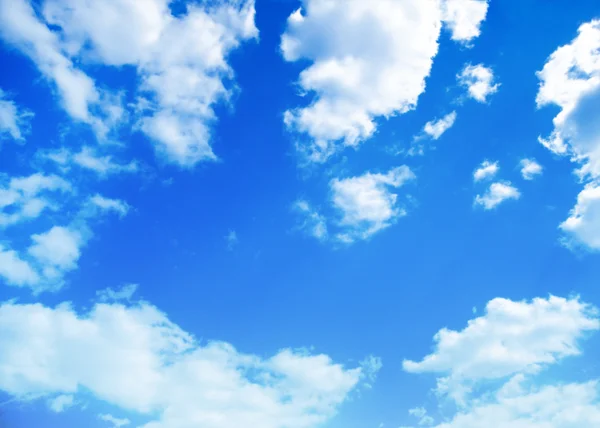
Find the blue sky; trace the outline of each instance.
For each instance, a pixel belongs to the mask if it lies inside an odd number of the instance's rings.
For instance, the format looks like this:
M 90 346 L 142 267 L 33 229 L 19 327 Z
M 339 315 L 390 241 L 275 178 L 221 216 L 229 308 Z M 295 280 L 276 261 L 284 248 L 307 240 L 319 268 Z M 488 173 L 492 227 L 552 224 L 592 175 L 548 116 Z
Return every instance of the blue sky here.
M 6 426 L 224 428 L 245 426 L 267 428 L 501 427 L 565 428 L 600 425 L 600 369 L 597 365 L 600 293 L 600 133 L 597 104 L 600 91 L 600 7 L 596 1 L 498 0 L 310 0 L 146 1 L 0 0 L 0 343 L 0 419 Z

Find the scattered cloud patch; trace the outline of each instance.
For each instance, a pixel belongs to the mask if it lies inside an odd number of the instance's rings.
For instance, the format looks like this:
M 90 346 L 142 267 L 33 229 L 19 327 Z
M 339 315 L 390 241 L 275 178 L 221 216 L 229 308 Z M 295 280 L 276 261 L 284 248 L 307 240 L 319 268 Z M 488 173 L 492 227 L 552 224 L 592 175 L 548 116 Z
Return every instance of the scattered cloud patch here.
M 327 240 L 329 236 L 326 217 L 321 214 L 315 209 L 305 200 L 299 200 L 294 203 L 293 207 L 294 211 L 298 213 L 301 219 L 298 227 L 309 235 L 321 241 Z
M 320 426 L 335 415 L 337 409 L 362 382 L 364 376 L 361 367 L 347 368 L 334 362 L 326 355 L 286 349 L 266 358 L 239 352 L 232 345 L 222 342 L 209 342 L 201 345 L 189 334 L 170 321 L 166 315 L 153 306 L 144 302 L 132 305 L 112 304 L 97 304 L 87 313 L 77 314 L 69 303 L 52 308 L 39 304 L 23 305 L 9 302 L 0 305 L 0 370 L 0 389 L 18 400 L 65 394 L 77 397 L 79 393 L 91 394 L 100 400 L 148 420 L 144 427 L 190 428 L 200 426 L 211 428 L 231 428 L 243 426 L 310 428 Z
M 351 243 L 356 240 L 367 239 L 379 231 L 388 227 L 398 219 L 406 214 L 406 210 L 397 204 L 398 195 L 393 190 L 398 189 L 408 182 L 416 178 L 413 172 L 406 165 L 391 169 L 385 174 L 368 172 L 360 176 L 332 180 L 330 184 L 333 206 L 341 216 L 339 223 L 345 230 L 337 235 L 338 240 L 345 243 Z
M 362 370 L 364 380 L 364 386 L 371 389 L 373 385 L 376 380 L 377 376 L 383 365 L 381 358 L 371 355 L 362 361 L 360 365 Z
M 41 173 L 36 173 L 29 176 L 19 177 L 14 177 L 2 184 L 2 177 L 0 177 L 0 229 L 17 224 L 21 222 L 39 217 L 45 209 L 57 210 L 58 206 L 51 196 L 60 193 L 72 192 L 72 188 L 71 184 L 62 178 L 55 175 L 45 175 Z
M 522 177 L 526 180 L 532 180 L 543 173 L 543 167 L 533 159 L 522 159 L 520 162 L 521 169 L 521 173 Z
M 434 140 L 438 140 L 445 132 L 453 126 L 455 122 L 457 117 L 457 112 L 453 111 L 442 118 L 438 120 L 434 120 L 427 123 L 426 124 L 423 129 L 423 134 L 429 137 Z
M 21 108 L 12 100 L 8 96 L 0 87 L 0 139 L 10 139 L 18 141 L 24 141 L 24 136 L 30 132 L 30 121 L 33 116 L 33 112 Z
M 509 182 L 493 182 L 483 195 L 477 195 L 474 203 L 481 206 L 486 210 L 490 210 L 495 208 L 504 201 L 513 199 L 514 200 L 519 199 L 521 195 L 520 191 Z
M 130 206 L 126 202 L 116 199 L 112 199 L 101 196 L 103 195 L 96 194 L 89 199 L 91 203 L 102 211 L 110 211 L 114 212 L 120 216 L 120 217 L 124 217 L 130 211 Z
M 113 416 L 109 414 L 100 414 L 99 416 L 98 414 L 98 419 L 109 423 L 115 428 L 120 428 L 130 424 L 131 423 L 129 419 L 124 418 L 120 419 Z
M 473 176 L 474 181 L 477 182 L 495 177 L 499 170 L 499 166 L 498 162 L 491 162 L 486 160 L 474 171 Z
M 106 155 L 102 156 L 98 154 L 96 149 L 85 145 L 79 152 L 75 153 L 71 152 L 65 148 L 47 152 L 41 152 L 41 157 L 53 162 L 61 168 L 64 172 L 68 172 L 73 164 L 83 169 L 96 173 L 99 177 L 104 178 L 110 175 L 120 173 L 130 173 L 138 171 L 138 165 L 134 160 L 124 165 L 114 161 L 112 155 Z
M 227 248 L 230 252 L 231 251 L 238 245 L 239 241 L 239 239 L 235 230 L 230 230 L 226 236 L 225 235 L 225 239 L 227 244 Z
M 467 44 L 475 38 L 480 36 L 481 32 L 480 26 L 486 17 L 489 5 L 487 0 L 442 0 L 443 21 L 445 25 L 452 33 L 451 38 L 455 41 Z
M 459 84 L 467 89 L 469 97 L 481 103 L 484 103 L 488 102 L 488 97 L 498 91 L 501 84 L 497 83 L 492 69 L 487 67 L 482 64 L 475 65 L 467 64 L 457 77 Z
M 48 401 L 48 406 L 53 412 L 57 413 L 61 413 L 74 405 L 74 397 L 71 395 L 60 395 L 49 400 Z
M 418 425 L 421 426 L 429 426 L 433 425 L 434 421 L 432 417 L 427 414 L 427 410 L 426 409 L 422 407 L 418 407 L 418 408 L 409 409 L 408 414 L 418 419 Z
M 102 290 L 97 290 L 96 295 L 97 299 L 101 302 L 111 302 L 126 301 L 130 301 L 138 288 L 138 284 L 132 284 L 124 284 L 119 290 L 114 290 L 110 287 Z

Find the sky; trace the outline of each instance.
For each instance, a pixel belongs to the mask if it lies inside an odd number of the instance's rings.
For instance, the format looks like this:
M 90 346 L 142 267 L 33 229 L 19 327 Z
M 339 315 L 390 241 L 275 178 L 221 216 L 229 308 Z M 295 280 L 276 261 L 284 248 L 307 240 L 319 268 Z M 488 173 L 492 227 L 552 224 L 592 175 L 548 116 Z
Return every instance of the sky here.
M 595 0 L 188 0 L 0 0 L 0 427 L 271 428 L 567 428 L 600 426 L 600 257 L 600 4 Z

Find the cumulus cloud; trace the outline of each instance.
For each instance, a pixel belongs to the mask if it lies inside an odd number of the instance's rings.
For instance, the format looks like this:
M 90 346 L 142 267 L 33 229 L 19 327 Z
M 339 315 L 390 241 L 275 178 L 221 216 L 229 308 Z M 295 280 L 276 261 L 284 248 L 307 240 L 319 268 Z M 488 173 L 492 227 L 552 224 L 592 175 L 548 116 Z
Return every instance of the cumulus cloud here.
M 17 286 L 24 286 L 33 284 L 37 284 L 40 280 L 38 273 L 34 269 L 27 261 L 22 260 L 17 252 L 13 250 L 4 248 L 0 243 L 0 277 L 10 284 Z
M 498 91 L 500 84 L 497 83 L 492 69 L 487 67 L 482 64 L 475 65 L 467 64 L 457 77 L 459 84 L 467 89 L 468 95 L 471 98 L 479 102 L 484 103 L 488 102 L 488 97 Z
M 488 0 L 442 0 L 443 19 L 445 24 L 451 31 L 451 38 L 456 41 L 466 44 L 481 34 L 480 26 L 486 17 L 488 9 Z
M 416 178 L 412 171 L 406 165 L 391 169 L 386 173 L 366 173 L 360 176 L 332 180 L 330 184 L 333 206 L 341 216 L 338 224 L 345 229 L 336 236 L 342 242 L 351 243 L 358 239 L 366 239 L 379 231 L 388 227 L 398 219 L 406 214 L 406 210 L 397 204 L 398 195 L 393 191 L 400 188 L 407 182 Z
M 532 180 L 543 173 L 543 167 L 533 159 L 522 159 L 520 162 L 521 169 L 521 173 L 522 177 L 526 180 Z
M 24 136 L 30 132 L 30 121 L 33 116 L 32 112 L 28 110 L 20 108 L 13 100 L 9 99 L 8 95 L 0 88 L 0 139 L 5 139 L 10 138 L 17 141 L 24 141 Z
M 28 220 L 34 219 L 41 215 L 45 209 L 58 209 L 52 198 L 51 195 L 58 193 L 63 193 L 70 192 L 72 188 L 71 184 L 62 178 L 55 175 L 45 175 L 41 173 L 36 173 L 29 176 L 18 177 L 14 177 L 3 184 L 0 176 L 0 229 Z
M 519 199 L 521 195 L 518 189 L 513 186 L 510 182 L 493 182 L 483 195 L 477 195 L 474 203 L 481 206 L 486 210 L 490 210 L 495 208 L 504 201 L 512 199 L 514 200 Z
M 334 415 L 337 409 L 360 384 L 364 376 L 361 367 L 347 368 L 334 362 L 326 355 L 283 349 L 269 358 L 240 352 L 226 342 L 210 342 L 200 345 L 195 338 L 170 321 L 166 315 L 150 304 L 144 302 L 135 305 L 97 304 L 87 313 L 78 313 L 67 303 L 52 308 L 38 304 L 26 305 L 5 302 L 0 309 L 0 389 L 17 399 L 87 394 L 147 421 L 141 425 L 146 428 L 189 428 L 201 426 L 208 428 L 236 428 L 241 426 L 310 428 L 320 426 Z
M 542 144 L 556 154 L 568 155 L 580 166 L 576 172 L 582 181 L 586 183 L 570 216 L 560 227 L 566 234 L 566 240 L 582 244 L 593 250 L 600 250 L 600 222 L 595 195 L 600 181 L 600 129 L 598 111 L 600 104 L 600 20 L 594 20 L 580 26 L 577 36 L 569 43 L 556 49 L 550 56 L 541 71 L 537 73 L 540 83 L 537 99 L 538 106 L 555 105 L 561 109 L 553 121 L 554 129 L 549 137 L 539 139 Z
M 239 242 L 239 239 L 235 230 L 230 230 L 225 237 L 225 238 L 227 245 L 227 250 L 232 251 Z
M 499 170 L 499 166 L 498 162 L 491 162 L 486 160 L 473 172 L 473 178 L 475 182 L 493 178 L 497 174 Z
M 600 324 L 596 308 L 575 298 L 568 299 L 550 296 L 529 301 L 515 301 L 499 298 L 493 299 L 487 304 L 485 315 L 471 320 L 463 330 L 457 331 L 444 328 L 434 336 L 435 345 L 432 353 L 418 362 L 407 360 L 403 362 L 403 369 L 412 373 L 438 373 L 436 392 L 442 398 L 449 397 L 458 403 L 457 411 L 443 422 L 436 424 L 435 428 L 472 428 L 484 426 L 500 427 L 567 428 L 575 426 L 595 426 L 600 420 L 600 409 L 598 380 L 578 383 L 538 384 L 537 378 L 542 370 L 569 357 L 582 354 L 580 343 L 587 334 L 599 330 Z M 426 415 L 426 409 L 415 409 L 414 416 Z
M 443 19 L 452 31 L 454 39 L 464 41 L 475 37 L 483 16 L 469 12 L 475 2 L 463 1 L 411 0 L 400 2 L 393 0 L 370 2 L 359 0 L 339 0 L 324 2 L 317 0 L 303 0 L 301 8 L 289 16 L 286 29 L 281 39 L 281 50 L 286 61 L 308 60 L 311 64 L 300 73 L 298 85 L 302 93 L 309 101 L 304 105 L 285 111 L 284 120 L 289 130 L 296 132 L 298 149 L 309 161 L 322 162 L 343 147 L 356 147 L 376 132 L 378 118 L 388 118 L 414 109 L 420 96 L 425 89 L 425 81 L 438 50 L 438 41 Z

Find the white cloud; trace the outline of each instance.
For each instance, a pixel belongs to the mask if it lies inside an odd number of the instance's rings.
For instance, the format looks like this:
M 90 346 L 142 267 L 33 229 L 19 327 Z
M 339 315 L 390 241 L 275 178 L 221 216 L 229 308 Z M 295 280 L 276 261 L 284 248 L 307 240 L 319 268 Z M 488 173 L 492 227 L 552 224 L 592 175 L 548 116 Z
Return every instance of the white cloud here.
M 379 372 L 383 366 L 382 359 L 375 356 L 371 355 L 366 358 L 360 364 L 363 376 L 365 380 L 364 385 L 368 388 L 372 388 L 373 384 L 376 380 L 377 376 Z
M 71 395 L 60 395 L 49 400 L 48 401 L 48 405 L 51 410 L 56 413 L 61 413 L 74 405 L 74 397 Z
M 522 159 L 520 162 L 521 169 L 521 173 L 522 177 L 526 180 L 532 180 L 543 173 L 543 167 L 533 159 Z
M 469 97 L 479 102 L 484 103 L 488 102 L 488 97 L 498 91 L 500 84 L 496 82 L 492 69 L 481 64 L 475 65 L 467 64 L 457 77 L 459 84 L 466 88 L 467 88 Z
M 40 281 L 40 277 L 28 262 L 21 259 L 15 250 L 5 249 L 0 243 L 0 277 L 4 278 L 9 283 L 16 286 L 30 286 L 36 284 Z
M 57 209 L 57 205 L 52 200 L 48 194 L 59 192 L 64 193 L 72 191 L 71 184 L 56 175 L 46 175 L 39 173 L 24 177 L 13 177 L 2 186 L 0 179 L 0 228 L 11 226 L 24 221 L 33 219 L 41 215 L 45 209 Z
M 452 34 L 451 38 L 457 42 L 467 43 L 481 34 L 480 27 L 486 17 L 488 9 L 488 0 L 442 0 L 443 18 L 445 25 L 451 30 Z
M 109 423 L 115 428 L 120 428 L 124 426 L 128 425 L 131 423 L 129 419 L 124 418 L 120 419 L 113 416 L 109 414 L 101 414 L 97 416 L 101 420 Z
M 442 375 L 437 380 L 436 392 L 441 404 L 448 404 L 445 400 L 448 396 L 457 401 L 452 414 L 445 413 L 443 422 L 435 424 L 435 428 L 477 428 L 482 427 L 515 428 L 564 428 L 596 426 L 600 423 L 600 392 L 597 379 L 572 383 L 557 381 L 553 384 L 540 382 L 542 370 L 559 363 L 566 357 L 579 356 L 582 352 L 580 341 L 600 328 L 597 309 L 575 298 L 549 297 L 520 302 L 497 298 L 488 303 L 485 315 L 471 320 L 463 330 L 457 331 L 444 328 L 434 336 L 435 344 L 434 351 L 419 362 L 404 360 L 404 370 L 415 373 L 434 373 Z M 425 408 L 411 410 L 412 416 L 419 417 L 428 415 Z
M 377 173 L 366 173 L 360 176 L 341 179 L 333 179 L 330 183 L 333 205 L 341 215 L 339 224 L 346 229 L 337 236 L 338 240 L 349 243 L 359 239 L 366 239 L 381 230 L 391 225 L 400 217 L 406 214 L 405 210 L 397 205 L 398 195 L 391 190 L 401 188 L 406 182 L 416 178 L 412 171 L 405 165 L 392 169 L 385 174 Z
M 445 376 L 438 378 L 437 392 L 447 394 L 459 402 L 464 402 L 473 386 L 483 381 L 507 378 L 519 373 L 534 374 L 546 367 L 566 357 L 580 354 L 579 341 L 586 333 L 600 328 L 596 309 L 576 298 L 568 299 L 551 296 L 547 298 L 537 298 L 529 302 L 496 298 L 487 303 L 485 315 L 471 320 L 463 330 L 457 331 L 443 328 L 434 336 L 435 344 L 434 351 L 419 362 L 408 360 L 403 361 L 404 370 L 414 373 L 439 373 Z
M 184 13 L 176 16 L 172 14 L 167 0 L 150 0 L 143 3 L 121 0 L 102 2 L 83 2 L 76 0 L 45 0 L 42 14 L 48 23 L 59 27 L 63 46 L 73 56 L 80 56 L 89 61 L 116 67 L 131 65 L 135 67 L 140 78 L 137 127 L 153 140 L 157 150 L 168 160 L 184 166 L 192 166 L 199 161 L 216 159 L 210 144 L 210 125 L 216 119 L 213 107 L 217 102 L 229 99 L 234 89 L 233 72 L 227 61 L 227 56 L 245 40 L 256 38 L 259 33 L 254 24 L 254 0 L 232 0 L 202 4 L 188 4 Z
M 572 239 L 587 246 L 591 249 L 600 250 L 600 186 L 594 183 L 590 183 L 579 193 L 575 207 L 571 211 L 570 215 L 559 227 Z M 567 241 L 567 244 L 572 245 L 572 243 Z
M 598 111 L 600 104 L 600 20 L 594 20 L 580 26 L 577 37 L 568 44 L 560 47 L 549 57 L 542 70 L 537 74 L 541 84 L 536 98 L 538 106 L 557 105 L 562 110 L 553 120 L 554 130 L 548 138 L 539 138 L 542 144 L 556 154 L 570 155 L 572 160 L 582 166 L 576 171 L 582 180 L 587 183 L 579 195 L 577 205 L 572 209 L 570 217 L 559 227 L 567 234 L 566 240 L 585 245 L 594 250 L 600 250 L 600 215 L 598 215 L 597 191 L 600 181 L 600 131 Z
M 442 118 L 438 120 L 434 120 L 426 123 L 422 132 L 427 135 L 432 139 L 437 140 L 449 129 L 454 125 L 457 115 L 455 111 L 453 111 Z
M 320 426 L 335 415 L 337 408 L 359 384 L 363 376 L 361 368 L 346 369 L 325 355 L 312 355 L 305 351 L 282 350 L 268 358 L 239 352 L 228 343 L 211 342 L 201 345 L 189 334 L 170 321 L 164 313 L 146 303 L 128 306 L 117 304 L 96 304 L 89 313 L 77 314 L 68 303 L 52 308 L 39 304 L 25 305 L 6 303 L 0 306 L 0 389 L 17 399 L 68 394 L 77 398 L 78 394 L 92 395 L 99 400 L 148 420 L 144 428 L 189 428 L 201 426 L 208 428 L 236 428 L 243 426 L 274 428 L 306 428 Z
M 477 195 L 475 199 L 475 205 L 481 205 L 484 209 L 489 210 L 493 209 L 503 202 L 511 199 L 515 200 L 520 198 L 521 195 L 518 189 L 512 186 L 510 182 L 494 182 L 483 195 Z
M 438 41 L 443 17 L 452 31 L 454 40 L 466 41 L 477 35 L 480 22 L 485 16 L 480 13 L 486 2 L 447 0 L 443 2 L 435 0 L 381 0 L 376 2 L 359 0 L 303 0 L 302 7 L 289 16 L 286 30 L 281 39 L 281 50 L 286 61 L 308 60 L 312 63 L 300 73 L 298 86 L 309 101 L 303 106 L 286 111 L 284 118 L 288 129 L 298 132 L 297 148 L 309 161 L 322 162 L 342 147 L 355 147 L 375 133 L 377 127 L 376 120 L 402 114 L 415 108 L 419 97 L 425 91 L 425 83 L 438 50 Z M 479 11 L 473 12 L 474 4 Z
M 116 199 L 112 199 L 101 196 L 103 195 L 96 194 L 90 198 L 91 203 L 103 211 L 112 211 L 116 213 L 121 217 L 123 217 L 130 211 L 130 206 L 126 202 Z
M 293 208 L 301 217 L 301 221 L 298 227 L 310 235 L 321 241 L 327 240 L 329 236 L 326 217 L 321 214 L 315 209 L 305 200 L 299 200 L 294 203 Z
M 28 250 L 29 254 L 35 258 L 39 263 L 47 267 L 46 270 L 53 270 L 57 269 L 65 271 L 74 269 L 80 256 L 80 247 L 84 244 L 84 240 L 80 232 L 59 226 L 53 226 L 50 230 L 41 234 L 35 234 L 31 236 L 33 244 Z
M 113 96 L 98 89 L 92 79 L 82 71 L 76 68 L 72 60 L 65 53 L 60 38 L 39 20 L 31 4 L 26 0 L 0 0 L 0 36 L 8 43 L 14 46 L 31 59 L 46 78 L 55 84 L 64 108 L 70 116 L 75 119 L 92 125 L 99 136 L 104 137 L 112 123 L 119 120 L 122 112 L 118 100 Z
M 432 417 L 427 414 L 427 410 L 426 409 L 422 407 L 418 407 L 418 408 L 409 409 L 408 414 L 418 419 L 418 425 L 421 426 L 428 426 L 433 425 L 434 421 Z
M 499 167 L 498 162 L 491 162 L 486 160 L 473 172 L 473 178 L 475 182 L 493 178 L 497 173 L 499 171 Z
M 239 239 L 237 235 L 236 231 L 232 230 L 231 229 L 225 237 L 225 239 L 227 243 L 227 249 L 231 252 L 238 243 L 239 243 Z
M 0 88 L 0 139 L 6 139 L 9 135 L 12 140 L 23 141 L 25 135 L 29 133 L 30 129 L 30 119 L 34 116 L 32 112 L 18 107 L 14 101 L 9 99 L 6 93 Z
M 134 294 L 137 290 L 139 284 L 125 284 L 118 290 L 114 290 L 111 288 L 107 288 L 96 292 L 97 299 L 101 302 L 110 302 L 123 300 L 130 301 Z
M 38 155 L 42 158 L 53 162 L 60 167 L 63 172 L 68 172 L 73 165 L 94 172 L 101 178 L 105 178 L 111 174 L 124 173 L 132 173 L 138 171 L 138 164 L 134 161 L 124 164 L 116 162 L 112 155 L 100 155 L 95 148 L 88 146 L 83 146 L 79 152 L 72 152 L 64 147 L 56 150 L 46 151 L 40 151 Z

